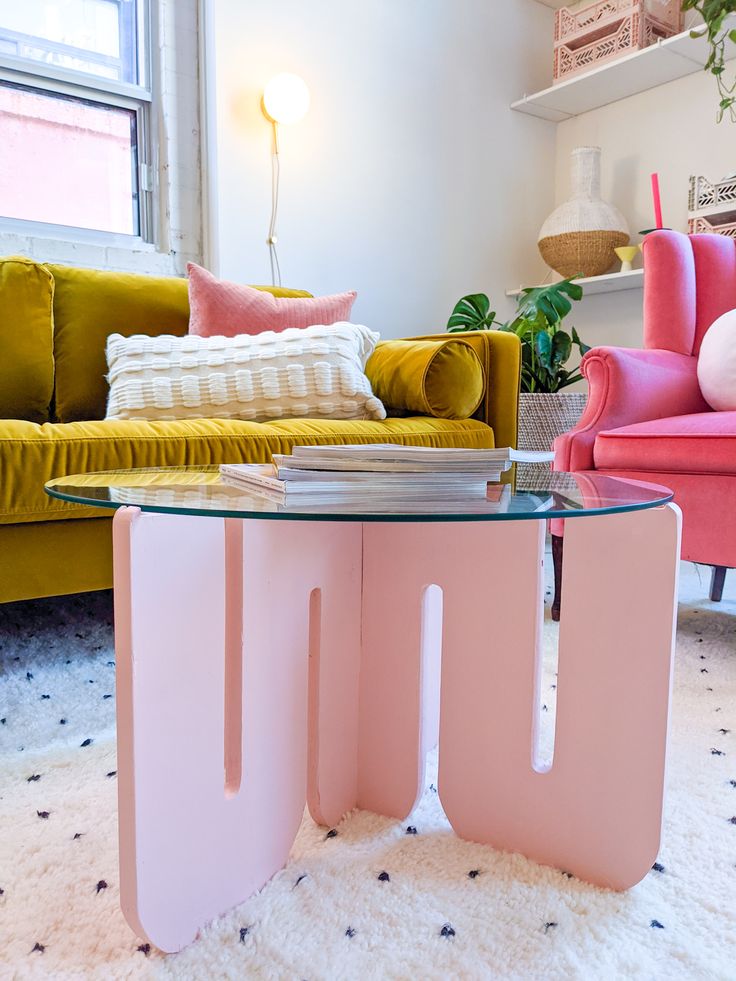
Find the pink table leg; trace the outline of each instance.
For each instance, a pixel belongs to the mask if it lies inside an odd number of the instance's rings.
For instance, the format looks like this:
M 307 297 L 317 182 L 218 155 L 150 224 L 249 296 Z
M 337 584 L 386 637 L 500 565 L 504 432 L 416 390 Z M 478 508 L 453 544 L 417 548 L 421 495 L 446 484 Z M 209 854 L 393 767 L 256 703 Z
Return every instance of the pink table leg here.
M 538 617 L 538 597 L 528 574 L 532 555 L 517 562 L 521 539 L 497 525 L 478 527 L 466 542 L 467 575 L 447 585 L 442 677 L 439 792 L 447 815 L 457 834 L 558 867 L 597 884 L 623 890 L 645 875 L 657 855 L 660 837 L 676 608 L 680 510 L 669 505 L 656 509 L 567 521 L 565 530 L 564 601 L 560 631 L 557 723 L 553 764 L 547 773 L 533 768 L 534 675 L 537 652 L 531 643 L 529 626 Z M 494 554 L 495 572 L 488 567 L 487 555 Z
M 118 710 L 121 906 L 132 928 L 164 951 L 176 951 L 192 941 L 201 926 L 251 895 L 285 864 L 304 811 L 309 756 L 312 808 L 322 820 L 334 821 L 355 804 L 360 610 L 360 526 L 255 521 L 244 524 L 212 518 L 143 514 L 135 507 L 118 510 L 114 520 Z M 344 697 L 320 707 L 320 692 L 328 680 Z M 307 701 L 320 713 L 307 741 Z M 321 658 L 321 671 L 308 682 L 309 667 Z

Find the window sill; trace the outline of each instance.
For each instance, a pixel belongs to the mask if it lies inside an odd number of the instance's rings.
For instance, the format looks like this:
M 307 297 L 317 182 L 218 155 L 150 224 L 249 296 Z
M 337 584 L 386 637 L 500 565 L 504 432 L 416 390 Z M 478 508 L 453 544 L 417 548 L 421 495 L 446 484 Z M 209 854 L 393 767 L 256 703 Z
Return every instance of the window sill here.
M 69 237 L 61 238 L 33 233 L 29 234 L 0 228 L 0 255 L 20 254 L 41 262 L 161 276 L 185 275 L 188 260 L 198 261 L 198 256 L 179 253 L 159 253 L 153 244 L 122 236 L 112 244 L 77 239 L 71 232 Z

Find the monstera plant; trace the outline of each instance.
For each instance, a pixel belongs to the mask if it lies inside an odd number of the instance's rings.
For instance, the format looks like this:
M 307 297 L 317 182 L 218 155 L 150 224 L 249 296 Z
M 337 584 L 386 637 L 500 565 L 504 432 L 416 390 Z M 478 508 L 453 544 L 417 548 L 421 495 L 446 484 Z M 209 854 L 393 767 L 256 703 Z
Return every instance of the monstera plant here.
M 522 343 L 522 391 L 529 393 L 554 393 L 582 379 L 578 371 L 567 366 L 575 348 L 581 357 L 589 348 L 581 340 L 573 326 L 569 334 L 562 326 L 562 322 L 572 309 L 572 302 L 581 299 L 583 292 L 582 287 L 570 278 L 557 283 L 521 290 L 514 318 L 505 323 L 497 321 L 487 294 L 471 294 L 460 299 L 454 308 L 447 325 L 447 331 L 454 332 L 497 328 L 515 333 Z
M 736 122 L 736 75 L 729 79 L 726 72 L 726 60 L 736 54 L 732 45 L 736 45 L 736 28 L 728 22 L 729 15 L 736 13 L 736 0 L 683 0 L 681 9 L 685 12 L 693 10 L 700 14 L 704 22 L 706 35 L 709 45 L 709 54 L 704 68 L 715 76 L 719 94 L 718 121 L 722 120 L 725 114 L 729 114 L 732 122 Z M 691 33 L 691 37 L 698 38 L 703 35 L 703 28 L 695 28 Z
M 589 349 L 581 340 L 573 326 L 568 333 L 561 324 L 571 311 L 573 302 L 582 299 L 583 288 L 571 278 L 557 283 L 522 290 L 514 317 L 505 323 L 499 322 L 486 294 L 471 294 L 460 299 L 453 310 L 447 326 L 449 332 L 496 329 L 515 333 L 521 341 L 521 393 L 519 403 L 519 424 L 518 445 L 521 449 L 550 450 L 554 439 L 576 425 L 585 406 L 586 396 L 583 392 L 566 392 L 562 390 L 583 379 L 577 366 L 567 367 L 575 350 L 581 358 Z M 548 464 L 521 464 L 516 468 L 519 485 L 532 489 L 547 478 Z

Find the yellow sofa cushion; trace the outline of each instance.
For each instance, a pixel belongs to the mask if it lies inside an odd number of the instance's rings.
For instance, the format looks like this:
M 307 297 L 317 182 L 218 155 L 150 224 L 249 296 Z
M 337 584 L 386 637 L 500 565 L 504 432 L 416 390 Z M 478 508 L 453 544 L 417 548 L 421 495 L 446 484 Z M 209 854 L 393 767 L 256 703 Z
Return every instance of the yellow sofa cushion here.
M 53 313 L 52 308 L 54 288 L 53 278 L 44 266 L 22 257 L 0 258 L 0 418 L 19 419 L 42 423 L 48 420 L 54 381 L 53 342 Z
M 472 345 L 463 340 L 449 338 L 441 342 L 407 339 L 383 341 L 377 347 L 366 366 L 366 372 L 375 394 L 390 411 L 415 413 L 449 419 L 469 419 L 480 406 L 484 394 L 485 380 L 482 364 Z
M 55 284 L 54 307 L 54 352 L 56 369 L 55 418 L 61 422 L 104 419 L 106 409 L 107 392 L 105 348 L 107 336 L 112 333 L 181 336 L 187 333 L 189 317 L 188 286 L 186 279 L 160 277 L 49 265 Z M 258 287 L 280 296 L 311 296 L 307 292 L 268 287 Z
M 160 422 L 110 420 L 40 425 L 19 421 L 0 421 L 0 525 L 62 518 L 101 516 L 106 512 L 48 498 L 42 485 L 53 477 L 120 468 L 214 464 L 225 462 L 269 462 L 273 453 L 288 453 L 295 444 L 394 442 L 425 446 L 483 448 L 494 447 L 493 430 L 480 420 L 447 420 L 419 416 L 381 421 L 289 420 L 261 424 L 234 420 L 183 420 Z

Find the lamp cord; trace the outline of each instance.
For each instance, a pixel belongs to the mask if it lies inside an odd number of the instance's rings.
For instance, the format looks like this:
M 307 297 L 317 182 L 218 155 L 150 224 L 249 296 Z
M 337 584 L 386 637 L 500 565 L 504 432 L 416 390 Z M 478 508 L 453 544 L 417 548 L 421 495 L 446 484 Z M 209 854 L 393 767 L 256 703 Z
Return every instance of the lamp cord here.
M 271 194 L 271 214 L 267 241 L 269 252 L 272 286 L 281 286 L 281 275 L 276 246 L 277 242 L 276 228 L 278 213 L 280 174 L 280 162 L 277 123 L 273 122 L 273 136 L 271 178 L 272 189 Z

